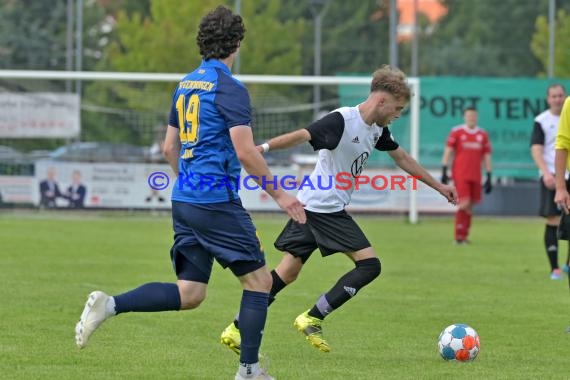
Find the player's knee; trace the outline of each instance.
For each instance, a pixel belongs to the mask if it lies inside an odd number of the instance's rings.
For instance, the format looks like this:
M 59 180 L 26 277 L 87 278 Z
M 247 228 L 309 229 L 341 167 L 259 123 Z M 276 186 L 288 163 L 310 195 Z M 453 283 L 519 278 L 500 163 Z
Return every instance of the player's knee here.
M 196 296 L 194 295 L 185 297 L 181 295 L 181 310 L 187 310 L 194 309 L 200 306 L 200 305 L 205 298 L 205 296 Z
M 380 275 L 381 271 L 381 264 L 380 260 L 376 257 L 372 258 L 356 261 L 356 267 L 360 275 L 363 284 L 368 284 Z
M 197 308 L 202 303 L 206 296 L 205 290 L 199 289 L 195 289 L 188 287 L 179 287 L 180 296 L 181 302 L 181 310 L 188 310 Z
M 260 292 L 268 293 L 272 286 L 273 280 L 271 274 L 266 270 L 258 270 L 248 275 L 242 282 L 244 289 Z
M 273 279 L 269 271 L 265 271 L 267 272 L 260 278 L 259 286 L 260 290 L 264 291 L 269 292 L 271 288 L 273 283 Z

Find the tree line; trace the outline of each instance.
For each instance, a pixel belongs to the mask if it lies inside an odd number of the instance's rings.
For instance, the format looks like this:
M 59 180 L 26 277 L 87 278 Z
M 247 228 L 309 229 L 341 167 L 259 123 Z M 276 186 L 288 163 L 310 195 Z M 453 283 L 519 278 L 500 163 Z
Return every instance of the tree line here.
M 548 45 L 548 0 L 439 0 L 449 11 L 436 25 L 430 25 L 426 17 L 419 18 L 419 76 L 477 76 L 540 77 L 546 74 Z M 149 0 L 83 0 L 82 57 L 82 70 L 145 72 L 187 72 L 199 64 L 200 59 L 195 40 L 199 20 L 208 10 L 225 1 Z M 313 75 L 314 42 L 313 17 L 309 1 L 241 0 L 241 12 L 248 32 L 240 53 L 240 74 Z M 329 0 L 322 27 L 322 75 L 355 73 L 368 74 L 381 64 L 389 62 L 389 0 L 351 1 Z M 32 0 L 0 0 L 0 69 L 64 70 L 66 66 L 67 0 L 38 1 Z M 150 125 L 165 119 L 173 88 L 171 83 L 146 83 L 92 82 L 82 88 L 83 104 L 96 105 L 102 109 L 137 110 Z M 141 122 L 128 113 L 83 113 L 83 139 L 133 139 L 140 143 L 148 143 L 152 136 L 138 133 L 137 127 Z M 562 79 L 570 76 L 570 3 L 558 1 L 554 74 Z M 311 101 L 311 89 L 301 91 L 283 86 L 268 86 L 259 91 L 252 91 L 254 105 L 268 95 L 301 101 Z M 39 90 L 38 84 L 31 81 L 15 81 L 1 80 L 0 87 L 5 91 Z M 399 65 L 405 72 L 410 68 L 411 43 L 407 41 L 399 44 Z M 50 82 L 41 84 L 41 90 L 59 89 L 64 83 Z M 234 7 L 235 0 L 225 0 L 227 6 Z M 109 126 L 115 129 L 109 135 Z

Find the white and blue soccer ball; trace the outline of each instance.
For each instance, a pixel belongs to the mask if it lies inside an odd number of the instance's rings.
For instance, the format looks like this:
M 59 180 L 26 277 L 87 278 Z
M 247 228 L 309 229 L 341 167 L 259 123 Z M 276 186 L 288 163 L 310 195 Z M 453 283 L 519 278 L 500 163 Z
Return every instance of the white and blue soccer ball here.
M 477 332 L 471 327 L 465 324 L 456 323 L 449 326 L 444 329 L 439 336 L 438 341 L 438 346 L 439 352 L 442 358 L 447 361 L 469 362 L 475 360 L 480 350 L 480 341 Z

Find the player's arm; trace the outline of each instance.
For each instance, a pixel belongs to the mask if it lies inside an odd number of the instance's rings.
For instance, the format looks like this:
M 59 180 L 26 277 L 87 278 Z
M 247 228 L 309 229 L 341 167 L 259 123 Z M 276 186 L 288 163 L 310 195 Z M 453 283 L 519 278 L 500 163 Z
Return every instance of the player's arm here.
M 486 152 L 485 152 L 483 156 L 483 162 L 485 167 L 486 173 L 486 178 L 483 185 L 484 190 L 486 194 L 492 193 L 491 192 L 493 187 L 492 182 L 492 169 L 491 154 L 490 150 Z
M 254 143 L 251 127 L 244 125 L 238 125 L 230 128 L 230 136 L 236 152 L 237 156 L 247 173 L 251 175 L 257 184 L 262 188 L 277 202 L 280 207 L 288 213 L 291 218 L 300 223 L 305 223 L 306 218 L 303 206 L 295 197 L 285 192 L 282 188 L 278 187 L 278 181 L 274 184 L 267 181 L 269 180 L 273 182 L 274 178 L 267 165 L 265 160 L 257 149 Z
M 273 138 L 269 140 L 256 148 L 260 152 L 266 152 L 272 150 L 287 149 L 299 145 L 303 143 L 311 140 L 311 135 L 307 129 L 300 129 L 293 132 L 287 133 Z
M 457 194 L 454 186 L 440 183 L 436 180 L 412 157 L 394 140 L 389 128 L 383 128 L 382 133 L 375 147 L 378 150 L 387 152 L 398 166 L 416 179 L 418 179 L 439 192 L 452 203 L 455 204 L 457 200 Z
M 565 170 L 566 171 L 568 156 L 568 148 L 557 148 L 555 151 L 555 169 L 556 187 L 556 191 L 561 190 L 566 190 Z
M 549 175 L 550 173 L 546 164 L 543 157 L 544 148 L 543 145 L 539 144 L 534 144 L 532 145 L 531 146 L 531 155 L 533 159 L 533 160 L 543 176 Z
M 491 173 L 492 171 L 492 164 L 491 153 L 485 153 L 483 157 L 483 158 L 485 169 L 487 173 Z
M 424 168 L 402 148 L 398 147 L 397 149 L 389 151 L 388 153 L 397 165 L 399 167 L 415 178 L 420 180 L 440 193 L 452 203 L 455 204 L 457 200 L 457 194 L 454 186 L 443 184 L 439 182 Z
M 327 149 L 331 150 L 337 147 L 344 131 L 344 117 L 338 112 L 333 112 L 314 122 L 306 128 L 275 137 L 263 144 L 257 147 L 258 151 L 263 153 L 270 150 L 285 149 L 295 146 L 308 141 L 312 146 L 315 151 L 322 149 Z
M 555 187 L 555 181 L 554 176 L 550 172 L 546 163 L 543 156 L 544 150 L 544 144 L 545 138 L 544 133 L 540 124 L 535 121 L 533 129 L 531 136 L 531 145 L 530 149 L 533 160 L 541 173 L 543 182 L 546 187 L 552 189 Z
M 566 187 L 565 174 L 568 164 L 568 152 L 570 149 L 570 97 L 566 99 L 562 110 L 555 142 L 555 171 L 556 187 L 555 202 L 563 207 L 564 211 L 568 214 L 570 206 L 570 196 Z
M 446 145 L 444 149 L 444 151 L 442 159 L 442 167 L 441 182 L 446 185 L 449 181 L 449 177 L 447 173 L 448 167 L 448 165 L 450 161 L 450 159 L 454 152 L 454 149 L 451 147 Z
M 444 184 L 448 184 L 449 180 L 449 177 L 447 173 L 448 167 L 450 163 L 454 158 L 456 141 L 456 135 L 453 129 L 448 136 L 445 145 L 441 163 L 442 167 L 441 182 Z
M 453 156 L 454 150 L 453 148 L 446 145 L 444 148 L 444 151 L 441 162 L 442 166 L 448 167 L 451 157 Z
M 568 153 L 568 149 L 561 149 L 557 148 L 555 152 L 555 178 L 556 182 L 555 203 L 561 207 L 567 215 L 569 213 L 570 205 L 570 196 L 568 190 L 566 186 L 565 173 L 567 167 Z
M 163 153 L 170 166 L 174 172 L 177 177 L 178 175 L 178 160 L 180 153 L 181 146 L 179 134 L 179 129 L 170 125 L 167 128 L 166 134 L 163 147 Z
M 180 134 L 180 128 L 184 128 L 184 126 L 179 124 L 182 120 L 178 117 L 177 106 L 176 108 L 177 91 L 175 90 L 173 94 L 169 116 L 169 121 L 164 140 L 162 149 L 163 155 L 178 178 L 179 173 L 178 161 L 179 159 L 181 147 Z

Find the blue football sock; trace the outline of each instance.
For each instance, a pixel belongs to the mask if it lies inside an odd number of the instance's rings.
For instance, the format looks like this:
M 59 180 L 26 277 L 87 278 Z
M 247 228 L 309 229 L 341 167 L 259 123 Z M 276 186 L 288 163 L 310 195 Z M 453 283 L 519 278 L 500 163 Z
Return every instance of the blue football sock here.
M 115 308 L 117 314 L 128 312 L 154 312 L 176 310 L 180 310 L 181 303 L 179 291 L 177 285 L 173 283 L 161 283 L 155 282 L 145 284 L 128 292 L 113 297 L 116 305 Z
M 273 281 L 272 283 L 272 287 L 269 294 L 268 305 L 269 306 L 275 301 L 275 297 L 277 293 L 287 286 L 287 285 L 279 276 L 275 270 L 272 270 L 271 273 Z M 239 329 L 239 313 L 235 315 L 234 322 L 234 326 Z
M 248 364 L 258 363 L 259 348 L 261 343 L 264 325 L 266 320 L 269 294 L 267 293 L 244 290 L 242 296 L 239 317 L 240 332 L 241 338 L 241 347 L 240 362 Z

